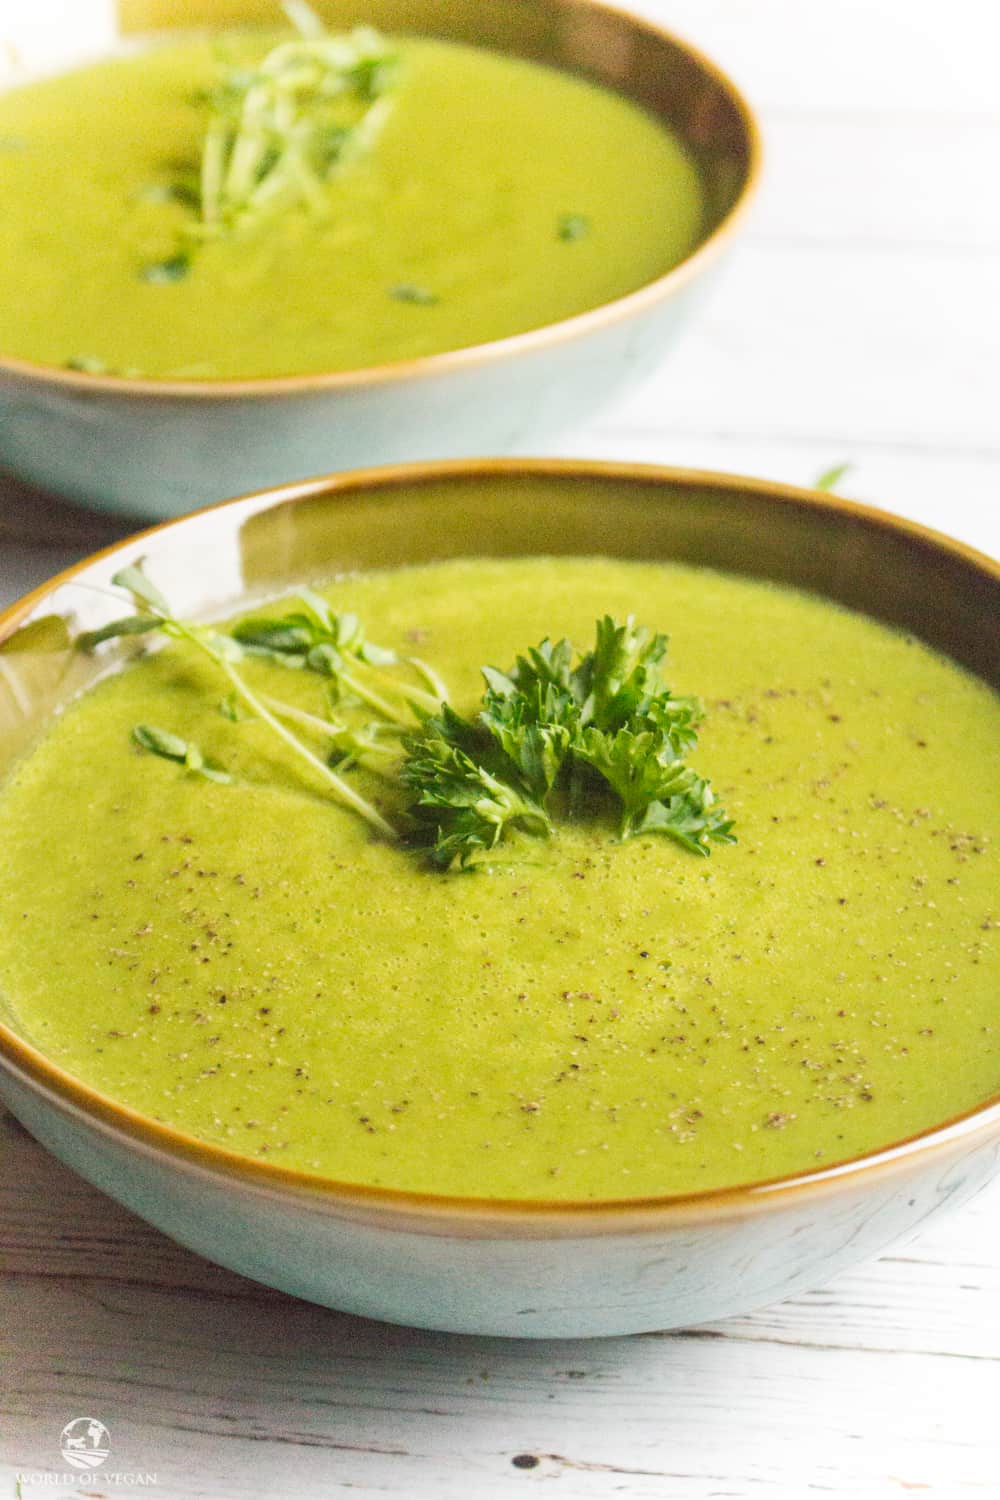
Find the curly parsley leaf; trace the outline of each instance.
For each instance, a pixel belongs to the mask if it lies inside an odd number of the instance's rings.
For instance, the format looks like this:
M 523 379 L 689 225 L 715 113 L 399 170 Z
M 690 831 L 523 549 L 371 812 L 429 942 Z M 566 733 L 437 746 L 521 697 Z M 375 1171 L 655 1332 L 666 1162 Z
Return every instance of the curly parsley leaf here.
M 685 793 L 651 803 L 633 830 L 634 834 L 661 833 L 673 839 L 691 852 L 704 856 L 710 853 L 710 841 L 728 844 L 737 842 L 732 832 L 733 823 L 721 809 L 715 807 L 713 793 L 710 784 L 697 777 L 695 784 Z
M 605 731 L 613 731 L 624 726 L 655 697 L 669 696 L 659 672 L 666 654 L 667 637 L 636 626 L 631 617 L 621 625 L 606 615 L 597 623 L 595 649 L 582 658 L 578 675 L 588 691 L 582 709 L 583 721 Z
M 704 856 L 713 842 L 732 842 L 731 821 L 716 807 L 711 785 L 684 762 L 695 745 L 703 709 L 693 697 L 673 697 L 662 676 L 667 637 L 606 616 L 597 622 L 595 647 L 575 661 L 570 643 L 545 641 L 522 655 L 508 672 L 484 667 L 485 691 L 476 717 L 464 719 L 445 704 L 439 715 L 424 717 L 421 732 L 404 739 L 403 783 L 416 795 L 414 839 L 438 866 L 466 865 L 501 841 L 513 829 L 548 835 L 558 814 L 571 817 L 598 815 L 616 807 L 621 839 L 659 832 Z
M 408 755 L 400 773 L 404 784 L 415 796 L 409 812 L 417 830 L 416 841 L 426 847 L 432 864 L 445 869 L 456 859 L 464 866 L 478 853 L 493 849 L 514 825 L 543 836 L 551 831 L 551 821 L 542 806 L 531 797 L 514 764 L 485 728 L 460 716 L 445 703 L 438 714 L 425 717 L 420 733 L 403 742 Z

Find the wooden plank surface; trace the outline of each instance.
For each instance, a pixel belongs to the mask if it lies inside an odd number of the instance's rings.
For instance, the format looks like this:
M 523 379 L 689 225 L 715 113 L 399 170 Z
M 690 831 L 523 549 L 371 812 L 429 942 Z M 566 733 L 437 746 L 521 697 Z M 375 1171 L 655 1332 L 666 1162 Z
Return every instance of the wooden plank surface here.
M 13 1494 L 18 1471 L 64 1472 L 57 1438 L 70 1417 L 94 1414 L 110 1428 L 115 1469 L 156 1475 L 159 1500 L 295 1499 L 344 1492 L 422 1500 L 511 1500 L 537 1491 L 580 1500 L 680 1500 L 927 1496 L 931 1500 L 1000 1495 L 1000 1186 L 903 1249 L 802 1298 L 711 1329 L 631 1339 L 526 1345 L 442 1336 L 383 1326 L 309 1307 L 255 1286 L 184 1251 L 57 1165 L 8 1118 L 0 1124 L 0 1499 Z M 595 423 L 552 442 L 548 451 L 722 468 L 806 483 L 834 461 L 855 465 L 842 489 L 1000 554 L 1000 197 L 995 190 L 1000 129 L 996 74 L 1000 19 L 984 0 L 846 0 L 824 7 L 795 0 L 643 0 L 639 7 L 697 41 L 733 71 L 761 109 L 769 149 L 768 180 L 744 242 L 700 321 L 648 385 Z M 10 599 L 74 557 L 120 534 L 124 525 L 0 483 L 0 599 Z M 75 1489 L 84 1496 L 131 1492 L 96 1474 Z M 26 1480 L 23 1496 L 52 1492 Z

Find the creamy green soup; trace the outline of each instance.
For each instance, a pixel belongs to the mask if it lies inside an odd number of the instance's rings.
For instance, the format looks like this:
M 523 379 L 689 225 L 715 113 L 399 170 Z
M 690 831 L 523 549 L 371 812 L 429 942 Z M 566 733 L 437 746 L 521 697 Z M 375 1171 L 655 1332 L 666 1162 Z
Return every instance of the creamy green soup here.
M 26 1037 L 82 1080 L 158 1120 L 260 1160 L 358 1182 L 455 1194 L 594 1199 L 715 1187 L 831 1163 L 920 1130 L 981 1102 L 1000 1086 L 994 868 L 1000 702 L 979 682 L 913 640 L 812 596 L 695 568 L 585 559 L 457 562 L 340 580 L 325 591 L 339 609 L 359 611 L 374 638 L 432 661 L 447 677 L 455 705 L 469 710 L 480 692 L 479 663 L 507 665 L 546 634 L 589 643 L 597 615 L 631 613 L 671 634 L 669 681 L 676 692 L 701 693 L 708 713 L 695 759 L 734 819 L 738 843 L 701 858 L 655 835 L 622 842 L 600 821 L 562 822 L 550 841 L 525 836 L 473 871 L 441 873 L 379 838 L 285 753 L 259 720 L 234 723 L 217 710 L 224 690 L 211 663 L 174 644 L 107 678 L 70 707 L 8 779 L 0 794 L 0 987 Z M 136 747 L 129 734 L 144 721 L 192 738 L 233 776 L 217 785 Z M 263 662 L 253 668 L 257 686 L 323 713 L 323 680 Z M 379 796 L 374 776 L 356 783 Z
M 401 39 L 386 116 L 372 148 L 337 166 L 317 203 L 241 227 L 201 248 L 179 275 L 175 247 L 193 212 L 177 185 L 195 193 L 205 114 L 201 96 L 218 77 L 220 42 L 171 43 L 12 91 L 0 98 L 0 353 L 105 372 L 197 380 L 342 370 L 419 357 L 520 333 L 621 297 L 667 271 L 693 250 L 703 227 L 703 200 L 698 171 L 681 142 L 660 123 L 623 97 L 555 69 L 439 40 Z M 221 43 L 227 66 L 257 61 L 276 39 L 249 35 Z

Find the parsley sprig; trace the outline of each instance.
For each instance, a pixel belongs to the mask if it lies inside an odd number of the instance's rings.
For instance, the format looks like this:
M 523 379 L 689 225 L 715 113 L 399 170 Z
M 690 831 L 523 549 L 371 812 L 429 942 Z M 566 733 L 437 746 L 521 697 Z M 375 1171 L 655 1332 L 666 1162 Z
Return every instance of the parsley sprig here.
M 401 778 L 414 797 L 415 840 L 438 866 L 465 865 L 497 846 L 513 829 L 548 837 L 560 816 L 576 817 L 617 806 L 621 839 L 654 833 L 666 835 L 696 854 L 708 855 L 712 842 L 732 843 L 732 823 L 716 804 L 711 785 L 684 762 L 695 745 L 702 711 L 696 699 L 673 696 L 661 677 L 667 637 L 637 626 L 631 616 L 622 624 L 607 616 L 597 623 L 595 647 L 576 660 L 569 641 L 545 641 L 520 658 L 508 674 L 485 667 L 486 688 L 478 714 L 466 719 L 445 704 L 437 713 L 423 713 L 420 733 L 407 737 Z

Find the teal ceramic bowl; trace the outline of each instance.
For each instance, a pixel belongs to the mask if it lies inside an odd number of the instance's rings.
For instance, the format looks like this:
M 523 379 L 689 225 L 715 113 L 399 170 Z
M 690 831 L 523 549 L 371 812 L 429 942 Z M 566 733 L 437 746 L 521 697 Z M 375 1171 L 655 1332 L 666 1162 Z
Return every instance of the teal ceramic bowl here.
M 215 1261 L 297 1296 L 366 1316 L 454 1331 L 529 1337 L 590 1336 L 683 1326 L 723 1318 L 814 1287 L 970 1197 L 1000 1167 L 1000 1098 L 871 1154 L 786 1178 L 684 1196 L 581 1203 L 458 1199 L 351 1185 L 297 1172 L 198 1142 L 101 1096 L 55 1065 L 18 1033 L 9 1014 L 0 1026 L 0 1096 L 40 1141 L 72 1168 L 180 1242 Z M 116 570 L 141 558 L 184 615 L 231 610 L 245 593 L 278 593 L 345 570 L 401 565 L 464 555 L 593 554 L 702 563 L 800 585 L 912 631 L 992 683 L 1000 685 L 1000 567 L 957 543 L 857 505 L 758 481 L 650 468 L 550 462 L 496 461 L 383 470 L 298 484 L 219 506 L 128 540 L 58 577 L 0 616 L 0 775 L 98 668 L 70 645 L 75 632 L 105 622 L 109 602 L 75 584 L 106 585 Z
M 743 219 L 757 179 L 759 147 L 754 117 L 733 86 L 710 61 L 656 26 L 595 0 L 501 0 L 334 0 L 323 9 L 335 25 L 369 21 L 383 28 L 473 43 L 561 67 L 619 91 L 670 124 L 698 160 L 707 199 L 701 243 L 678 267 L 635 292 L 579 316 L 510 338 L 420 359 L 349 372 L 234 381 L 140 380 L 78 373 L 0 356 L 0 466 L 25 480 L 91 506 L 154 517 L 173 516 L 209 501 L 298 477 L 378 462 L 523 451 L 589 415 L 648 373 L 694 309 Z M 136 28 L 206 26 L 273 17 L 274 0 L 231 0 L 223 10 L 203 0 L 123 0 L 122 16 Z

